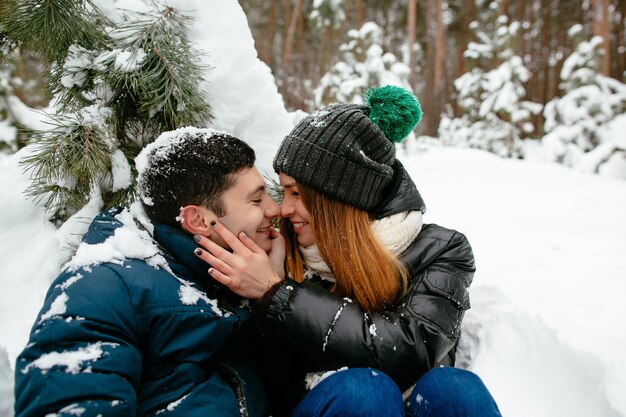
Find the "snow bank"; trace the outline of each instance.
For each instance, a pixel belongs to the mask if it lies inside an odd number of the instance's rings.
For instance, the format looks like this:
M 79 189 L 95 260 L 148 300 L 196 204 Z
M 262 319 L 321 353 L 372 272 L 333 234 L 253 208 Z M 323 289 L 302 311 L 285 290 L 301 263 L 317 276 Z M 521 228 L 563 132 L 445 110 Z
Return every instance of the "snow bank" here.
M 622 395 L 626 382 L 626 329 L 623 324 L 626 308 L 624 303 L 626 259 L 626 188 L 623 181 L 576 172 L 559 165 L 504 159 L 482 151 L 438 147 L 418 155 L 400 156 L 426 201 L 425 223 L 437 223 L 460 230 L 468 236 L 476 255 L 477 271 L 471 290 L 472 305 L 463 328 L 475 361 L 471 366 L 493 391 L 506 416 L 626 416 L 626 398 Z M 485 293 L 497 293 L 498 302 L 490 302 Z M 481 322 L 484 333 L 477 332 L 471 322 Z
M 257 151 L 258 165 L 262 173 L 273 173 L 272 161 L 279 144 L 287 133 L 294 127 L 286 110 L 282 97 L 278 92 L 274 78 L 269 67 L 258 59 L 251 33 L 243 10 L 236 0 L 211 0 L 211 7 L 207 7 L 205 0 L 175 0 L 170 5 L 186 10 L 194 9 L 193 15 L 196 19 L 190 34 L 192 41 L 196 42 L 199 48 L 207 52 L 206 61 L 212 68 L 208 73 L 207 82 L 202 86 L 211 98 L 215 115 L 214 128 L 228 132 L 247 141 Z
M 13 416 L 13 405 L 14 401 L 13 392 L 13 388 L 14 384 L 12 368 L 8 356 L 6 349 L 2 346 L 0 346 L 0 415 L 7 416 Z
M 0 265 L 0 293 L 4 295 L 0 308 L 0 346 L 5 346 L 12 362 L 26 343 L 29 329 L 42 305 L 43 299 L 48 287 L 59 271 L 62 264 L 68 255 L 60 249 L 66 245 L 63 237 L 52 224 L 46 221 L 43 209 L 36 206 L 24 196 L 23 192 L 29 184 L 28 179 L 17 165 L 18 160 L 26 153 L 22 151 L 12 156 L 0 156 L 0 187 L 3 191 L 0 200 L 0 213 L 2 213 L 0 232 L 0 251 L 2 258 Z

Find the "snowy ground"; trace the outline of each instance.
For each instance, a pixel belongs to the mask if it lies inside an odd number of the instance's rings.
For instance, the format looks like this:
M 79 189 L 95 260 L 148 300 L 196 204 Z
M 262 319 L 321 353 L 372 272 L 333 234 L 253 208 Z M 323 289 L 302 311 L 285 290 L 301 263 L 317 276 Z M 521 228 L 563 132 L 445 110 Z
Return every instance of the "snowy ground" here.
M 399 154 L 427 202 L 426 220 L 462 230 L 471 240 L 476 255 L 478 270 L 471 290 L 473 307 L 466 316 L 462 360 L 471 359 L 470 368 L 482 376 L 498 401 L 504 416 L 554 417 L 626 416 L 626 402 L 622 394 L 626 381 L 626 328 L 623 324 L 626 308 L 622 299 L 626 289 L 626 183 L 569 170 L 560 166 L 502 159 L 482 151 L 433 147 Z M 26 343 L 27 335 L 48 286 L 65 257 L 60 249 L 68 235 L 68 231 L 57 231 L 44 221 L 42 212 L 20 194 L 27 182 L 16 166 L 16 157 L 0 156 L 0 211 L 3 215 L 0 221 L 0 293 L 4 294 L 0 306 L 0 415 L 10 415 L 12 376 L 7 367 L 5 348 L 12 368 L 16 356 Z
M 474 248 L 478 269 L 471 291 L 473 308 L 466 315 L 464 351 L 474 359 L 471 368 L 482 376 L 498 401 L 504 416 L 626 416 L 626 398 L 623 394 L 626 383 L 626 328 L 623 323 L 626 312 L 623 296 L 626 287 L 626 182 L 576 172 L 559 166 L 505 159 L 480 151 L 445 148 L 432 148 L 424 153 L 402 158 L 426 201 L 428 209 L 424 221 L 438 223 L 461 230 L 467 235 Z

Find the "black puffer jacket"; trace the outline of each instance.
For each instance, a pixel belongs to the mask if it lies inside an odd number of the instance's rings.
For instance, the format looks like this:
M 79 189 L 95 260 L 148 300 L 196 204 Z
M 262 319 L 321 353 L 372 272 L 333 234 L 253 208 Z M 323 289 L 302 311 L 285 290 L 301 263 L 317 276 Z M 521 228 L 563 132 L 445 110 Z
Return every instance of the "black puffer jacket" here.
M 396 381 L 401 390 L 409 388 L 425 372 L 440 364 L 453 365 L 456 346 L 460 336 L 460 326 L 465 310 L 470 308 L 468 290 L 475 270 L 473 253 L 465 235 L 436 225 L 424 225 L 418 236 L 401 257 L 409 272 L 409 286 L 407 294 L 388 311 L 381 313 L 364 313 L 358 304 L 330 293 L 321 282 L 308 281 L 297 283 L 288 279 L 268 293 L 257 307 L 260 342 L 258 347 L 259 359 L 265 366 L 265 383 L 271 398 L 274 416 L 290 415 L 293 408 L 306 392 L 304 382 L 306 373 L 347 367 L 371 367 L 383 371 Z M 376 212 L 376 217 L 381 218 L 397 213 L 412 210 L 424 210 L 424 204 L 414 184 L 402 166 L 398 164 L 397 175 L 389 190 L 389 197 Z

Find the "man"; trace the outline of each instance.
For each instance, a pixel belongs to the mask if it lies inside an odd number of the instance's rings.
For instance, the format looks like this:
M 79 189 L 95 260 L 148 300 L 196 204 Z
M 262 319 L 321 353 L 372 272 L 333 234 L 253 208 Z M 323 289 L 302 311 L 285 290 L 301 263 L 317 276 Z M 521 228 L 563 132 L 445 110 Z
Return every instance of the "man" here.
M 210 237 L 211 223 L 217 220 L 236 233 L 242 232 L 251 237 L 266 251 L 270 251 L 277 233 L 272 226 L 272 219 L 279 215 L 279 208 L 266 192 L 263 179 L 254 165 L 255 152 L 240 139 L 208 129 L 185 128 L 163 134 L 137 157 L 139 192 L 143 205 L 137 204 L 129 209 L 114 208 L 95 217 L 74 257 L 52 284 L 31 332 L 29 343 L 18 358 L 16 365 L 16 417 L 53 415 L 112 416 L 156 415 L 161 414 L 187 416 L 264 416 L 268 414 L 266 397 L 250 358 L 248 339 L 250 314 L 238 297 L 209 277 L 206 264 L 193 253 L 200 236 Z M 210 238 L 223 245 L 216 234 Z

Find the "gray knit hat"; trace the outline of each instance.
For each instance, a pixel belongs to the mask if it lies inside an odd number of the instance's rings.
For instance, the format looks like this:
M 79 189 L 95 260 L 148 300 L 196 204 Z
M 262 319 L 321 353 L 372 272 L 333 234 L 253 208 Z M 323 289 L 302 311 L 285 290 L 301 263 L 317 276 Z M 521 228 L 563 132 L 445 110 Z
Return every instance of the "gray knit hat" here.
M 320 109 L 304 119 L 285 137 L 274 159 L 274 169 L 287 175 L 329 197 L 365 210 L 372 210 L 383 200 L 385 187 L 391 182 L 394 173 L 395 145 L 392 141 L 399 142 L 407 136 L 420 120 L 422 112 L 416 98 L 408 91 L 398 87 L 388 86 L 382 88 L 369 90 L 366 94 L 367 105 L 346 105 L 336 104 Z

